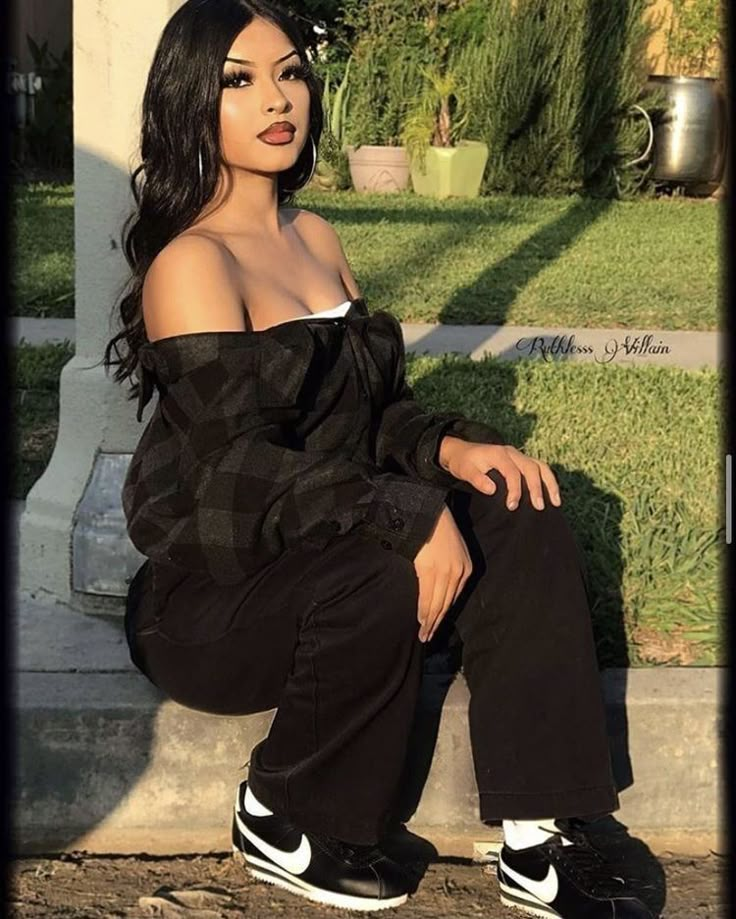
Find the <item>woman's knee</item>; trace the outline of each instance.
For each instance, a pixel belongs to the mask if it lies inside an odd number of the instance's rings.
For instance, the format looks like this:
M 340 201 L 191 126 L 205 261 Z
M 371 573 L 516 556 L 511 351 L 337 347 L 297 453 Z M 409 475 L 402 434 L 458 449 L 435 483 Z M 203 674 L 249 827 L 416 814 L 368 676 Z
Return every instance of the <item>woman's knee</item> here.
M 504 525 L 513 526 L 535 527 L 540 521 L 544 527 L 554 527 L 571 532 L 563 507 L 552 504 L 549 494 L 543 485 L 543 493 L 544 507 L 540 510 L 533 506 L 527 481 L 522 476 L 520 484 L 521 490 L 516 508 L 510 509 L 507 505 L 509 491 L 507 481 L 498 470 L 490 470 L 489 476 L 496 486 L 496 490 L 491 494 L 486 494 L 468 485 L 463 488 L 453 488 L 451 495 L 451 508 L 454 515 L 461 521 L 466 522 L 473 528 L 490 523 L 493 528 Z

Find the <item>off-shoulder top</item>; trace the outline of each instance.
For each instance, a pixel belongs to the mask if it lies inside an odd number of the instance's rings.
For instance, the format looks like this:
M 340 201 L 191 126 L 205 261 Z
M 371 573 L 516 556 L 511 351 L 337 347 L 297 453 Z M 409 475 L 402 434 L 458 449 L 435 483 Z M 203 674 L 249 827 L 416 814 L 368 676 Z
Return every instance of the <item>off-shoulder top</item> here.
M 289 548 L 307 541 L 320 547 L 353 530 L 412 560 L 429 537 L 455 479 L 438 464 L 439 445 L 445 433 L 481 442 L 502 443 L 504 438 L 494 428 L 452 412 L 430 412 L 419 405 L 405 379 L 405 355 L 401 325 L 383 309 L 370 313 L 362 297 L 325 310 L 254 331 L 186 333 L 146 343 L 139 350 L 142 376 L 138 415 L 157 387 L 158 400 L 129 464 L 122 495 L 129 536 L 136 547 L 151 560 L 207 575 L 218 583 L 233 583 L 251 575 Z

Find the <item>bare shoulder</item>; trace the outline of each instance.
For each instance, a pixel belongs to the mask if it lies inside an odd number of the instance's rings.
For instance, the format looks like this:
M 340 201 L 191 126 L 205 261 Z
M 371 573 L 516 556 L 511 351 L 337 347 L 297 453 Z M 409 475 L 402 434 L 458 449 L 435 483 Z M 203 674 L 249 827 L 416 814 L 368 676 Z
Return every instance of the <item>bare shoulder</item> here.
M 299 208 L 290 208 L 289 212 L 293 225 L 297 231 L 307 243 L 342 247 L 339 236 L 333 226 L 324 218 L 314 212 Z
M 317 258 L 328 266 L 338 271 L 349 294 L 354 298 L 360 297 L 361 293 L 350 266 L 341 240 L 335 228 L 324 218 L 313 212 L 298 208 L 293 208 L 293 225 L 303 241 Z
M 144 322 L 149 340 L 194 332 L 209 331 L 245 331 L 245 315 L 241 297 L 238 290 L 232 255 L 225 245 L 210 236 L 194 232 L 185 232 L 174 238 L 157 254 L 146 273 L 142 293 L 142 307 Z

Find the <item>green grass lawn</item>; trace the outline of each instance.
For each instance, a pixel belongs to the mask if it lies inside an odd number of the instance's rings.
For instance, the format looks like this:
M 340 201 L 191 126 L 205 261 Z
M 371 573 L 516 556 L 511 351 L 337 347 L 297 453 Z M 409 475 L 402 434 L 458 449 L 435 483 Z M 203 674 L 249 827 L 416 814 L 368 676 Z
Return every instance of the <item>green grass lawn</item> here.
M 697 199 L 648 199 L 630 202 L 569 198 L 554 199 L 504 196 L 468 200 L 438 201 L 409 194 L 379 195 L 309 191 L 299 194 L 298 205 L 321 214 L 335 226 L 369 307 L 388 309 L 404 322 L 480 323 L 601 328 L 717 329 L 719 313 L 720 205 Z M 20 315 L 73 316 L 73 185 L 37 184 L 17 188 L 15 280 L 17 311 Z
M 15 445 L 12 455 L 11 498 L 25 498 L 32 485 L 41 475 L 48 464 L 54 447 L 58 430 L 59 394 L 59 377 L 64 364 L 70 360 L 74 353 L 73 346 L 63 343 L 34 346 L 24 343 L 12 349 L 11 354 L 13 377 L 13 386 L 11 392 Z
M 28 316 L 74 317 L 74 209 L 73 186 L 43 183 L 15 187 L 12 231 L 11 236 L 14 246 L 11 278 L 17 315 Z
M 602 365 L 524 361 L 514 364 L 490 358 L 474 362 L 466 358 L 417 356 L 410 363 L 419 401 L 437 410 L 458 410 L 498 427 L 525 454 L 550 463 L 560 483 L 563 502 L 586 556 L 593 591 L 592 606 L 601 661 L 612 667 L 647 662 L 711 665 L 720 659 L 718 623 L 722 602 L 718 586 L 724 539 L 721 517 L 718 420 L 722 412 L 719 402 L 719 373 L 713 370 L 688 371 L 652 366 L 629 368 Z
M 549 462 L 560 482 L 563 504 L 586 558 L 595 634 L 601 666 L 710 665 L 725 663 L 718 625 L 720 618 L 719 572 L 723 563 L 719 459 L 717 455 L 720 375 L 714 370 L 689 371 L 648 366 L 638 368 L 578 363 L 506 362 L 490 357 L 477 361 L 454 355 L 439 357 L 408 354 L 407 375 L 421 404 L 438 411 L 457 410 L 498 427 L 510 442 L 529 455 Z M 49 461 L 57 431 L 59 372 L 74 350 L 64 344 L 40 347 L 20 345 L 14 352 L 16 360 L 13 400 L 17 422 L 13 496 L 23 498 Z

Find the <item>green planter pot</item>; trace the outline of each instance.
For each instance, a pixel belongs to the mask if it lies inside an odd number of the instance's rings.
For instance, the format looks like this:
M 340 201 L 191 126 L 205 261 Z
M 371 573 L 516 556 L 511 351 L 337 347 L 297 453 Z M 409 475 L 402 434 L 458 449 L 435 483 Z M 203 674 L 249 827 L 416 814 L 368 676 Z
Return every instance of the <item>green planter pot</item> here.
M 443 147 L 429 146 L 426 150 L 425 173 L 421 172 L 418 162 L 410 164 L 410 173 L 414 192 L 419 195 L 438 198 L 457 197 L 477 198 L 488 156 L 488 145 L 482 141 L 462 140 L 454 147 Z

